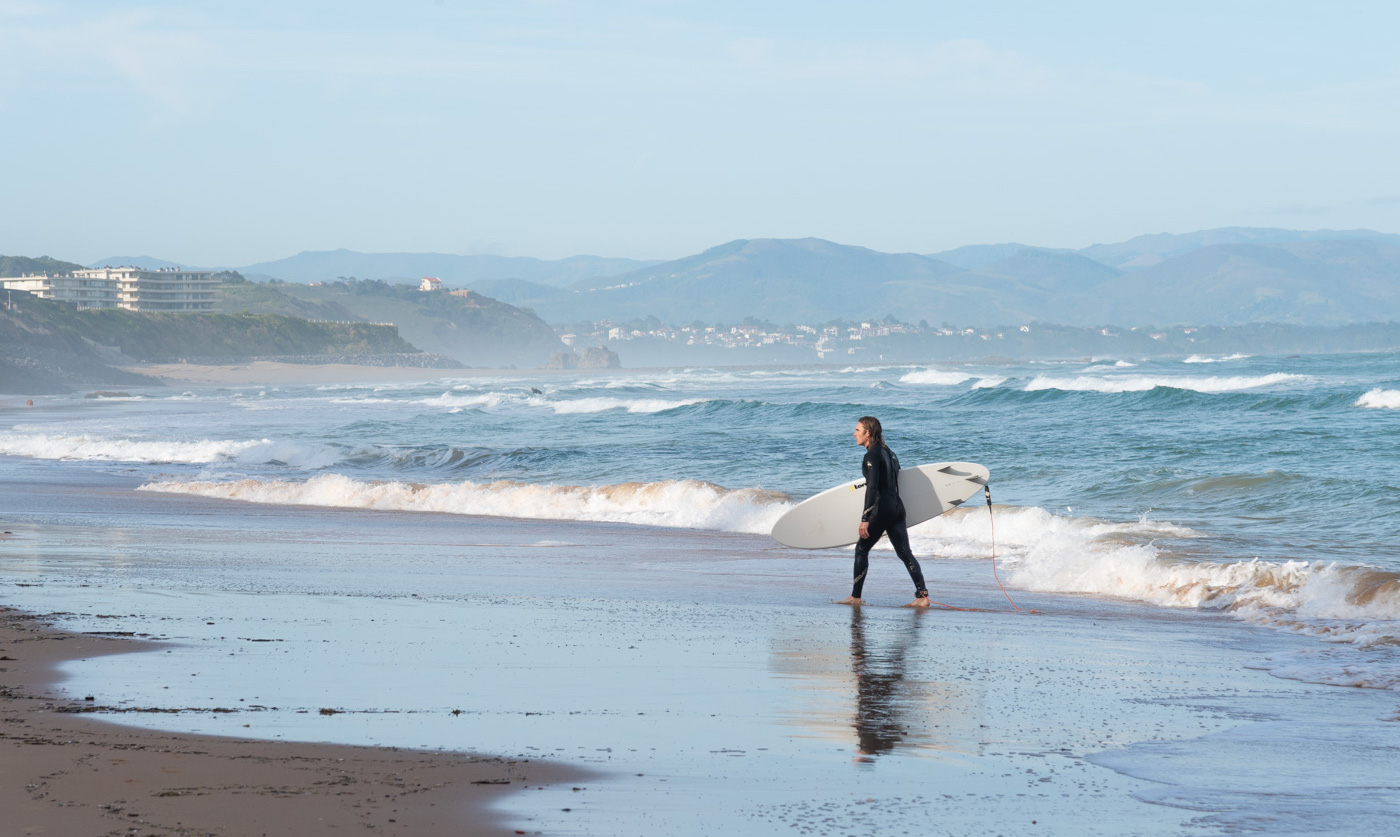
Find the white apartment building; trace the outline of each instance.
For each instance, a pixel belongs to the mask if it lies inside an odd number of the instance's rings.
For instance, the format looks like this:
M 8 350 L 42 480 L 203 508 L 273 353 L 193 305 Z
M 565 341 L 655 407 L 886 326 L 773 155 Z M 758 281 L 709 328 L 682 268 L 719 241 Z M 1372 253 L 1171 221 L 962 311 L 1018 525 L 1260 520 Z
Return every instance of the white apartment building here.
M 117 284 L 113 281 L 66 275 L 35 274 L 0 280 L 0 284 L 7 290 L 25 291 L 44 299 L 51 299 L 75 304 L 78 309 L 111 308 L 118 306 Z
M 220 281 L 209 271 L 197 271 L 168 268 L 149 270 L 133 267 L 105 268 L 74 270 L 74 277 L 114 282 L 119 307 L 139 311 L 214 311 L 217 306 Z
M 147 270 L 133 267 L 74 270 L 72 274 L 41 274 L 0 280 L 5 289 L 26 291 L 43 298 L 76 303 L 78 308 L 99 308 L 118 307 L 139 311 L 214 311 L 217 306 L 220 281 L 209 271 L 193 271 L 170 268 Z

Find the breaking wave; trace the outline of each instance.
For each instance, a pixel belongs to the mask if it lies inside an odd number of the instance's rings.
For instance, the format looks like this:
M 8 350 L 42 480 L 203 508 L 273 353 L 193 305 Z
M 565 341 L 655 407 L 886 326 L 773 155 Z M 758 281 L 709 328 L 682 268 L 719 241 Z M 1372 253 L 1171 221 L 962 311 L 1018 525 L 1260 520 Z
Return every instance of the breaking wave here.
M 259 449 L 270 449 L 274 443 L 267 439 L 251 440 L 146 441 L 83 435 L 73 436 L 34 434 L 0 434 L 0 454 L 50 460 L 89 460 L 158 463 L 202 464 L 233 460 Z
M 541 485 L 511 481 L 428 484 L 396 481 L 365 481 L 332 474 L 299 481 L 245 479 L 231 482 L 165 481 L 142 485 L 139 490 L 185 494 L 256 503 L 457 514 L 513 518 L 610 522 L 666 527 L 767 534 L 777 520 L 792 504 L 786 494 L 756 489 L 726 489 L 710 483 L 689 480 L 595 486 Z
M 1375 409 L 1400 409 L 1400 391 L 1375 388 L 1365 393 L 1355 402 L 1354 406 Z
M 1002 376 L 981 376 L 957 372 L 934 370 L 916 370 L 905 374 L 898 379 L 899 383 L 906 384 L 944 386 L 954 386 L 973 381 L 972 390 L 994 388 L 1005 382 L 1006 378 Z
M 537 394 L 526 394 L 517 392 L 493 391 L 477 393 L 445 392 L 439 395 L 414 398 L 394 398 L 379 396 L 336 398 L 331 403 L 346 404 L 403 404 L 445 409 L 451 412 L 466 410 L 491 410 L 504 406 L 548 409 L 559 415 L 596 413 L 615 410 L 633 413 L 654 413 L 705 402 L 704 398 L 676 399 L 642 398 L 623 398 L 604 396 L 564 399 Z
M 1400 573 L 1364 566 L 1328 562 L 1243 560 L 1227 562 L 1195 560 L 1172 554 L 1160 541 L 1204 538 L 1204 534 L 1166 522 L 1143 520 L 1119 524 L 1092 518 L 1060 516 L 1036 507 L 998 507 L 994 522 L 999 561 L 1007 583 L 1023 590 L 1123 598 L 1170 608 L 1196 608 L 1219 611 L 1251 623 L 1363 647 L 1400 645 Z M 955 558 L 989 558 L 993 523 L 985 510 L 961 509 L 910 529 L 915 554 Z
M 610 397 L 591 397 L 572 400 L 546 401 L 541 400 L 539 403 L 550 408 L 557 414 L 584 414 L 620 410 L 631 413 L 656 413 L 705 402 L 708 399 L 682 399 L 676 400 L 654 399 L 622 399 Z
M 1039 375 L 1026 385 L 1025 391 L 1059 390 L 1064 391 L 1108 393 L 1142 392 L 1161 387 L 1208 393 L 1231 392 L 1308 381 L 1308 376 L 1285 373 L 1275 373 L 1261 376 L 1220 376 L 1200 377 L 1139 375 L 1093 376 L 1085 375 L 1069 378 Z
M 1189 364 L 1212 363 L 1223 362 L 1247 359 L 1249 355 L 1237 353 L 1217 358 L 1208 356 L 1196 355 L 1190 355 L 1181 362 Z
M 899 383 L 930 385 L 951 386 L 960 384 L 972 379 L 973 376 L 964 373 L 935 370 L 917 370 L 905 374 L 899 379 Z

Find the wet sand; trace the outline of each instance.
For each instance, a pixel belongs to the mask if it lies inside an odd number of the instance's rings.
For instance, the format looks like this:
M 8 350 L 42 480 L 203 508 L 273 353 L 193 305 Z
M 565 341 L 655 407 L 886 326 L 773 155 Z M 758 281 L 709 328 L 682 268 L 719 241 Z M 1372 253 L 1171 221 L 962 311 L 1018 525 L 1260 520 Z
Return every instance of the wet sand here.
M 577 781 L 584 772 L 538 761 L 396 749 L 264 741 L 170 733 L 118 726 L 84 717 L 84 712 L 101 708 L 91 701 L 54 697 L 57 668 L 62 662 L 148 649 L 147 642 L 55 631 L 42 619 L 0 606 L 0 805 L 7 835 L 288 835 L 374 833 L 429 834 L 514 834 L 487 809 L 504 794 L 551 783 Z
M 1395 817 L 1394 796 L 1376 770 L 1400 751 L 1400 727 L 1375 721 L 1394 712 L 1393 693 L 1319 686 L 1268 676 L 1260 661 L 1312 652 L 1306 641 L 1210 614 L 1077 597 L 1012 592 L 1039 615 L 1010 612 L 985 562 L 929 559 L 925 572 L 942 599 L 973 611 L 903 610 L 908 580 L 888 552 L 878 555 L 863 609 L 830 604 L 848 589 L 849 555 L 785 551 L 761 536 L 604 524 L 248 504 L 136 490 L 133 476 L 1 459 L 0 502 L 14 535 L 0 553 L 2 599 L 81 634 L 38 641 L 21 621 L 0 647 L 8 698 L 0 725 L 5 805 L 59 834 L 305 834 L 307 822 L 409 834 L 526 833 L 599 835 L 728 834 L 1164 835 L 1227 833 L 1380 833 Z M 110 725 L 55 709 L 87 706 L 86 695 Z M 70 662 L 60 683 L 43 667 L 45 656 Z M 95 655 L 140 644 L 154 653 Z M 101 638 L 112 631 L 150 638 L 142 642 Z M 127 833 L 121 820 L 159 823 Z M 84 816 L 101 828 L 59 819 Z M 285 742 L 341 741 L 344 747 Z

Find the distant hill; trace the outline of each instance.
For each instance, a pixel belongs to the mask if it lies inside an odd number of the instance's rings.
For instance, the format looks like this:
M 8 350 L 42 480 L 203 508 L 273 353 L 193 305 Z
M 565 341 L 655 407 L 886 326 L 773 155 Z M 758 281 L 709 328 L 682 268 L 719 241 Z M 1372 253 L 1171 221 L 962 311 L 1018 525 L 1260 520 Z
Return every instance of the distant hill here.
M 1400 236 L 1362 229 L 1342 231 L 1323 230 L 1301 231 L 1270 228 L 1229 227 L 1182 234 L 1148 234 L 1115 244 L 1096 244 L 1078 251 L 1082 255 L 1105 264 L 1127 270 L 1144 269 L 1205 247 L 1230 244 L 1276 245 L 1312 241 L 1370 240 L 1400 245 Z
M 962 271 L 952 265 L 917 254 L 891 254 L 811 238 L 791 240 L 763 239 L 733 241 L 696 255 L 620 275 L 607 281 L 574 285 L 575 297 L 538 299 L 526 303 L 551 322 L 607 318 L 619 320 L 652 315 L 671 323 L 739 321 L 748 316 L 783 322 L 823 321 L 835 317 L 881 317 L 892 312 L 904 284 L 929 284 Z
M 376 280 L 354 280 L 314 286 L 293 284 L 232 284 L 226 288 L 223 310 L 324 312 L 333 318 L 395 323 L 402 337 L 423 351 L 443 355 L 473 366 L 513 366 L 538 367 L 544 365 L 554 352 L 566 350 L 552 329 L 534 314 L 470 291 L 418 291 L 416 284 L 391 284 Z
M 1002 244 L 978 245 L 968 245 L 929 255 L 931 257 L 968 270 L 976 270 L 1015 255 L 1023 250 L 1035 250 L 1051 252 L 1070 253 L 1076 251 L 1036 247 L 1015 243 L 1006 243 Z
M 305 300 L 284 293 L 282 284 L 251 282 L 235 272 L 220 274 L 223 281 L 220 290 L 220 309 L 226 313 L 271 314 L 300 317 L 308 319 L 352 321 L 362 319 L 340 303 Z
M 112 367 L 137 361 L 162 361 L 183 357 L 244 358 L 258 356 L 344 354 L 414 354 L 417 350 L 402 339 L 395 329 L 364 323 L 315 323 L 299 318 L 271 315 L 136 312 L 114 308 L 80 311 L 65 303 L 40 299 L 26 293 L 13 310 L 0 309 L 0 392 L 38 394 L 71 391 L 78 387 L 109 385 L 160 385 L 157 380 Z
M 575 294 L 571 291 L 548 285 L 517 279 L 472 281 L 465 284 L 466 288 L 485 296 L 513 305 L 529 305 L 542 300 L 567 300 Z
M 362 253 L 342 249 L 331 251 L 304 252 L 288 258 L 237 268 L 245 276 L 268 276 L 291 282 L 325 282 L 351 278 L 417 282 L 422 276 L 435 276 L 450 288 L 468 287 L 475 282 L 519 279 L 546 285 L 562 286 L 597 276 L 610 276 L 628 272 L 655 263 L 646 261 L 588 256 L 577 256 L 555 261 L 550 261 L 526 257 L 476 256 L 430 253 Z
M 1072 252 L 1025 248 L 1012 255 L 966 275 L 964 281 L 974 276 L 1009 279 L 1018 284 L 1053 294 L 1075 294 L 1089 291 L 1121 275 L 1121 271 Z
M 922 288 L 922 298 L 906 298 L 899 310 L 920 312 L 920 319 L 959 325 L 995 325 L 1027 323 L 1033 321 L 1084 324 L 1084 297 L 1121 276 L 1122 272 L 1069 251 L 1023 248 L 1013 254 L 979 269 L 958 274 L 942 285 Z M 975 292 L 980 300 L 979 307 L 967 311 L 968 297 Z M 959 306 L 950 304 L 952 299 L 959 299 Z
M 1366 240 L 1304 241 L 1269 246 L 1254 244 L 1224 244 L 1204 247 L 1140 271 L 1125 273 L 1084 302 L 1084 311 L 1097 322 L 1121 324 L 1186 324 L 1235 325 L 1266 322 L 1321 326 L 1400 319 L 1400 245 Z
M 890 313 L 904 321 L 969 326 L 1024 324 L 1035 320 L 1072 325 L 1232 325 L 1267 322 L 1306 325 L 1332 325 L 1400 319 L 1400 242 L 1400 237 L 1356 231 L 1332 240 L 1326 234 L 1226 230 L 1181 237 L 1169 247 L 1161 239 L 1148 242 L 1162 250 L 1185 246 L 1186 251 L 1145 268 L 1125 271 L 1075 252 L 1022 247 L 977 269 L 967 271 L 928 256 L 883 253 L 814 239 L 734 241 L 693 256 L 611 278 L 574 285 L 575 296 L 517 296 L 515 304 L 528 305 L 550 322 L 655 317 L 672 324 L 740 322 L 746 315 L 778 323 L 819 323 L 837 319 L 879 319 Z M 1227 243 L 1196 246 L 1199 242 L 1240 237 L 1282 240 L 1265 243 Z
M 0 256 L 0 278 L 16 278 L 30 274 L 57 273 L 67 273 L 73 270 L 83 268 L 80 264 L 58 260 L 45 256 L 35 258 L 19 256 Z

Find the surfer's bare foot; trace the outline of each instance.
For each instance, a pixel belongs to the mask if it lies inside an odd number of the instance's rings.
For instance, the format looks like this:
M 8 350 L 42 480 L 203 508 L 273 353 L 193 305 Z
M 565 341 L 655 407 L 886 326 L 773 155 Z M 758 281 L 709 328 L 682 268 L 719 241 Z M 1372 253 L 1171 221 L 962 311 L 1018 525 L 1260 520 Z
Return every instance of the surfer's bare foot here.
M 845 599 L 834 602 L 840 604 L 858 606 L 863 605 L 863 599 L 852 596 Z
M 925 608 L 930 607 L 930 601 L 928 597 L 920 597 L 904 607 Z

